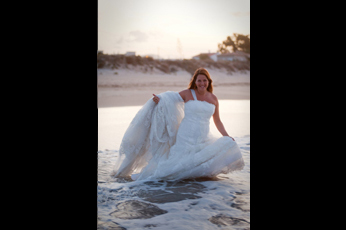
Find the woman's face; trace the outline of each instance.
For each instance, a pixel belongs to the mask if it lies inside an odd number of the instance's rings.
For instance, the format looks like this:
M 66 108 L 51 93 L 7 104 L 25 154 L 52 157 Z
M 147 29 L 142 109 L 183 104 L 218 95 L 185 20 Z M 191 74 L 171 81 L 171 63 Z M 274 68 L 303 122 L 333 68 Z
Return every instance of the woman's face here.
M 199 74 L 196 79 L 195 83 L 197 87 L 198 90 L 207 90 L 207 89 L 209 82 L 206 76 L 201 74 Z

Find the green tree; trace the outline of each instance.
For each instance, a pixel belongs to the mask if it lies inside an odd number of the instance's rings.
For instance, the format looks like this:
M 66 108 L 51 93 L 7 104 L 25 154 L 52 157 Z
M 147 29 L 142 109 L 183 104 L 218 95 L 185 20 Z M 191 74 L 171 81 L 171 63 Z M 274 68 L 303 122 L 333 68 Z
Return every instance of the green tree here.
M 231 36 L 227 36 L 227 39 L 223 41 L 224 42 L 218 44 L 218 52 L 223 53 L 225 53 L 236 52 L 237 50 L 242 51 L 248 53 L 250 53 L 250 35 L 246 35 L 238 34 L 234 33 L 232 37 Z
M 219 42 L 218 47 L 218 51 L 223 54 L 226 53 L 230 53 L 230 51 L 236 52 L 237 48 L 234 41 L 233 40 L 229 35 L 226 40 L 225 40 L 220 44 Z M 227 48 L 230 47 L 231 49 Z
M 246 53 L 250 53 L 250 35 L 234 34 L 234 35 L 236 38 L 236 42 L 238 49 Z

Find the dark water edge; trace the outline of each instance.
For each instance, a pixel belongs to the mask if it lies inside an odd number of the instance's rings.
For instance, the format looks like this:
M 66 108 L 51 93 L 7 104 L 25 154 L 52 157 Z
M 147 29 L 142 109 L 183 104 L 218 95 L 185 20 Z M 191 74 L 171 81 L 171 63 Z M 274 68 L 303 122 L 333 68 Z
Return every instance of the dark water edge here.
M 105 151 L 102 151 L 98 172 L 99 176 L 98 180 L 98 229 L 131 229 L 133 227 L 123 226 L 121 221 L 134 220 L 146 220 L 145 224 L 143 223 L 143 229 L 165 229 L 165 227 L 154 221 L 150 223 L 152 218 L 170 214 L 171 213 L 160 206 L 163 204 L 173 204 L 184 201 L 190 201 L 181 209 L 182 214 L 188 212 L 192 211 L 196 212 L 206 199 L 216 199 L 213 192 L 228 193 L 227 199 L 221 201 L 217 199 L 215 204 L 208 204 L 211 211 L 209 217 L 202 221 L 204 225 L 210 224 L 215 225 L 215 229 L 221 228 L 227 226 L 232 226 L 232 229 L 250 229 L 250 187 L 243 181 L 238 179 L 231 174 L 221 174 L 216 177 L 211 178 L 207 177 L 176 181 L 151 181 L 137 182 L 130 179 L 117 179 L 109 177 L 112 164 L 112 161 L 106 158 Z M 241 175 L 249 176 L 249 166 L 250 142 L 248 141 L 239 145 L 248 168 L 244 169 Z M 227 207 L 237 211 L 231 212 L 218 205 L 222 202 Z M 118 151 L 107 150 L 109 155 Z M 209 186 L 211 182 L 214 186 Z M 169 229 L 169 224 L 166 229 Z

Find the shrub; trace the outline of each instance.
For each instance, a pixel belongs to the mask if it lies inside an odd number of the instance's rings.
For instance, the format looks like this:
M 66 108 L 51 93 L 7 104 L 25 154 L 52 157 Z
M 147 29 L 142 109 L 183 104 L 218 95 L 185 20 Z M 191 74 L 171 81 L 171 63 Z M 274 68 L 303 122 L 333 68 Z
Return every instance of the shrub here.
M 178 69 L 176 67 L 172 66 L 171 66 L 169 70 L 170 72 L 174 73 L 178 71 Z
M 161 63 L 155 67 L 165 73 L 169 73 L 170 71 L 168 64 L 164 63 Z
M 103 68 L 105 65 L 105 61 L 101 59 L 97 59 L 97 68 Z
M 131 64 L 135 66 L 137 66 L 137 64 L 136 60 L 134 56 L 127 56 L 125 57 L 126 61 L 126 64 Z

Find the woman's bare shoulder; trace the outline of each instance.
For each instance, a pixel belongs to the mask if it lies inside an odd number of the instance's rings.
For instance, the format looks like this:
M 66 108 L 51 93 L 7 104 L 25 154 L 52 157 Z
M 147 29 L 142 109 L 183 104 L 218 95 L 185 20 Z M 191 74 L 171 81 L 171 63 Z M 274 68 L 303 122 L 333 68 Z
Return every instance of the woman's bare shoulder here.
M 210 95 L 212 99 L 217 100 L 217 96 L 214 94 L 210 92 Z
M 189 89 L 185 89 L 181 91 L 178 93 L 182 96 L 186 95 L 189 91 Z
M 218 103 L 218 99 L 216 95 L 212 93 L 210 93 L 211 97 L 214 102 L 213 104 L 217 105 Z
M 187 96 L 188 96 L 189 89 L 185 89 L 179 92 L 179 93 L 183 100 L 185 101 Z

